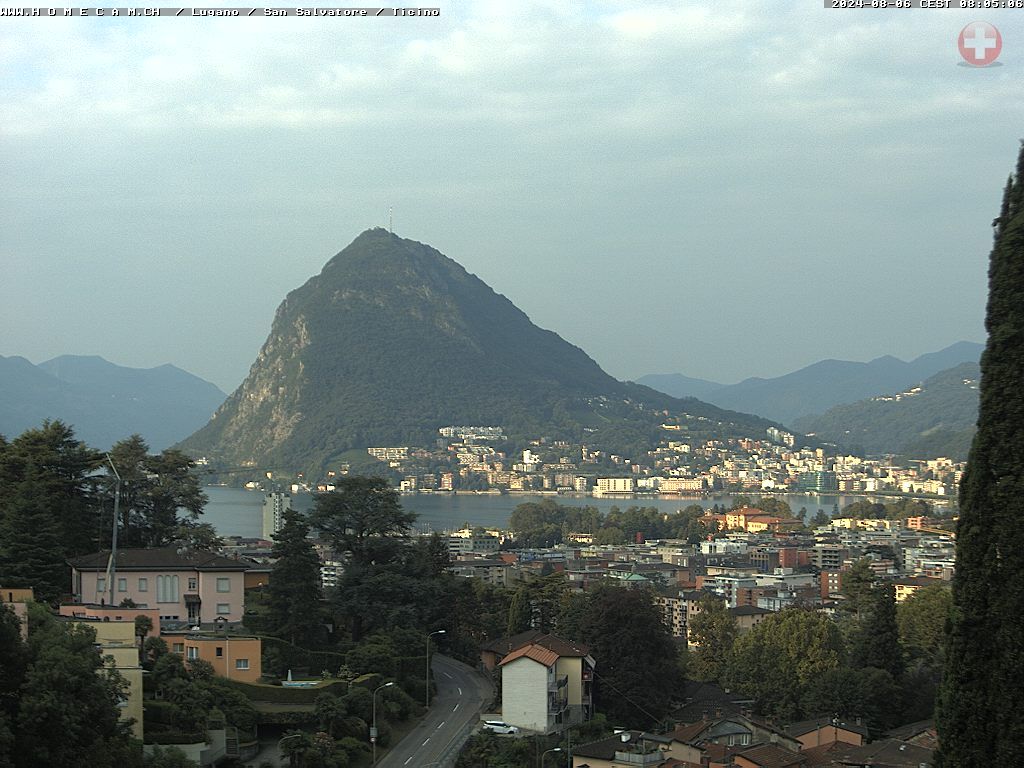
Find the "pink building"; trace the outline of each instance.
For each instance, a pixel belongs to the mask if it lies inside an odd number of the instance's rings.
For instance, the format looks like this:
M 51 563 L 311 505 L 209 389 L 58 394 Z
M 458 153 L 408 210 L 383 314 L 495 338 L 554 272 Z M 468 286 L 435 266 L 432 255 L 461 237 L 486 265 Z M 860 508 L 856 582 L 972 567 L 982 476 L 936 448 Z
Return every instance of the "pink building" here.
M 225 621 L 232 624 L 241 622 L 244 610 L 244 576 L 248 564 L 205 551 L 180 551 L 174 547 L 154 549 L 126 549 L 118 551 L 115 578 L 114 603 L 119 606 L 128 599 L 138 608 L 157 609 L 160 621 L 180 621 L 195 625 Z M 108 550 L 69 560 L 72 570 L 72 590 L 76 603 L 110 605 L 110 586 L 107 581 Z

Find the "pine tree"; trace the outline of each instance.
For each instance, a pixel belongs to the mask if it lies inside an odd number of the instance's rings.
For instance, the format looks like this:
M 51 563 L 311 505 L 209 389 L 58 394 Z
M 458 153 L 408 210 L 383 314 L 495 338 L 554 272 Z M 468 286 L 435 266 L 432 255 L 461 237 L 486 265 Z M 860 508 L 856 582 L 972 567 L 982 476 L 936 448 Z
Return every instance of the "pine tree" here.
M 307 648 L 320 642 L 322 631 L 320 600 L 320 561 L 308 537 L 310 527 L 302 514 L 290 509 L 285 512 L 281 529 L 274 535 L 275 543 L 272 552 L 276 559 L 267 589 L 267 627 L 269 634 Z
M 989 266 L 989 296 L 986 320 L 988 342 L 982 358 L 978 427 L 961 486 L 953 612 L 948 638 L 944 681 L 937 710 L 940 745 L 937 764 L 946 768 L 1021 764 L 1024 760 L 1024 691 L 1020 681 L 1024 670 L 1024 427 L 1024 249 L 1024 149 L 1022 145 L 1016 171 L 1007 184 L 999 217 L 995 221 L 995 240 Z

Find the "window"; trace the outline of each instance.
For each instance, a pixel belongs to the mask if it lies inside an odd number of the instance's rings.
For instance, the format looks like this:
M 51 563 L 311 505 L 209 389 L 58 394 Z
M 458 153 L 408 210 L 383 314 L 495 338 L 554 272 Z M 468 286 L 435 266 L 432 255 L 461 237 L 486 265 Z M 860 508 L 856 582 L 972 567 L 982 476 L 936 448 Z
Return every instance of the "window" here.
M 96 584 L 96 590 L 98 593 L 102 593 L 106 592 L 106 582 L 105 578 L 98 578 Z
M 127 592 L 127 578 L 120 578 L 120 576 L 117 580 L 117 588 L 118 592 Z
M 215 656 L 218 657 L 223 657 L 223 647 L 216 647 L 215 650 Z
M 176 653 L 184 653 L 184 644 L 181 642 L 176 642 L 172 644 L 172 650 Z
M 157 602 L 178 602 L 178 597 L 179 577 L 176 575 L 162 575 L 157 577 Z
M 148 578 L 138 578 L 138 592 L 148 592 Z
M 198 589 L 197 581 L 197 577 L 189 577 L 188 582 L 188 588 L 190 591 L 194 591 Z
M 226 615 L 231 613 L 231 609 L 230 604 L 217 604 L 216 609 L 216 613 L 219 615 Z
M 245 658 L 236 659 L 236 670 L 249 670 L 249 660 Z
M 218 577 L 216 581 L 216 588 L 217 592 L 222 593 L 226 593 L 231 591 L 230 578 L 224 577 Z
M 187 648 L 187 659 L 194 660 L 199 658 L 199 649 L 193 646 Z

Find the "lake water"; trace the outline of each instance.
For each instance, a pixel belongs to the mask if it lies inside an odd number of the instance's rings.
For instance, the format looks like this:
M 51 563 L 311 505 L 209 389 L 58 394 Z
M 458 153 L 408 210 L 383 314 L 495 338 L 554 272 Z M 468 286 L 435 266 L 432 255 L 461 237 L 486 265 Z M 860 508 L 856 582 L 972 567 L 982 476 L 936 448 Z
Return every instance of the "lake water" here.
M 669 514 L 694 503 L 709 508 L 715 504 L 731 506 L 733 496 L 728 494 L 714 497 L 661 499 L 599 498 L 559 496 L 448 494 L 405 495 L 401 499 L 404 508 L 418 514 L 415 526 L 420 531 L 444 531 L 460 529 L 465 522 L 475 526 L 504 529 L 514 508 L 521 503 L 549 498 L 568 506 L 594 506 L 606 513 L 614 505 L 624 509 L 632 505 L 655 507 Z M 260 537 L 264 492 L 222 487 L 207 487 L 208 503 L 201 521 L 212 524 L 220 536 Z M 885 500 L 863 495 L 821 495 L 792 494 L 780 497 L 789 504 L 795 514 L 804 506 L 812 517 L 819 509 L 830 515 L 836 503 L 840 509 L 854 502 L 865 499 Z M 292 508 L 305 512 L 312 508 L 313 500 L 309 494 L 292 495 Z

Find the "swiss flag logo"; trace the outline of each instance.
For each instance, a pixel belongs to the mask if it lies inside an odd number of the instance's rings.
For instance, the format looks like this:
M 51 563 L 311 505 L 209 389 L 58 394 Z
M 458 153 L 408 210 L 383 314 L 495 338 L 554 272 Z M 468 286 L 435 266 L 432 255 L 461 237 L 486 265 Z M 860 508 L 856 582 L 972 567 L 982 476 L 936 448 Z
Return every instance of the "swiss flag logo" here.
M 997 28 L 986 22 L 976 21 L 968 24 L 961 31 L 958 38 L 958 46 L 961 55 L 966 62 L 973 66 L 986 66 L 994 62 L 998 57 L 1001 51 L 1002 43 L 1001 35 Z

